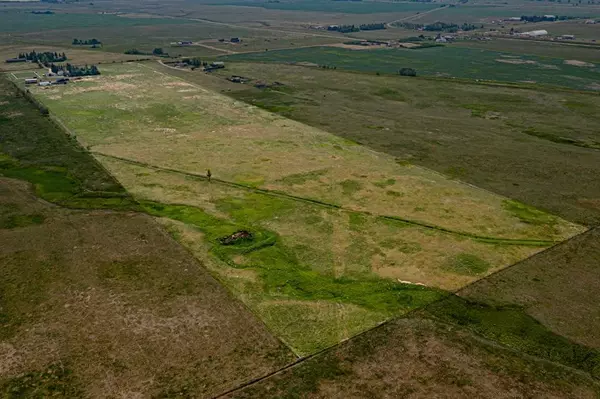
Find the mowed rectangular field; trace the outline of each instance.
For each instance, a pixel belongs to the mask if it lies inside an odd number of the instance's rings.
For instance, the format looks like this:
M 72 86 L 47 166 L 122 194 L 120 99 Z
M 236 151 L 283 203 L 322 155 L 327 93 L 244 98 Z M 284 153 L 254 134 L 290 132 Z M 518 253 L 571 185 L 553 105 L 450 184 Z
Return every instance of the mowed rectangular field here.
M 190 248 L 224 284 L 253 309 L 298 354 L 311 353 L 441 297 L 445 290 L 454 290 L 580 232 L 585 228 L 535 209 L 370 150 L 322 131 L 261 110 L 162 72 L 157 65 L 140 63 L 102 66 L 102 75 L 61 86 L 31 89 L 70 130 L 103 163 L 139 201 L 146 212 L 159 218 L 178 240 Z M 244 245 L 222 245 L 219 239 L 243 230 L 253 235 Z M 212 182 L 203 177 L 210 168 Z

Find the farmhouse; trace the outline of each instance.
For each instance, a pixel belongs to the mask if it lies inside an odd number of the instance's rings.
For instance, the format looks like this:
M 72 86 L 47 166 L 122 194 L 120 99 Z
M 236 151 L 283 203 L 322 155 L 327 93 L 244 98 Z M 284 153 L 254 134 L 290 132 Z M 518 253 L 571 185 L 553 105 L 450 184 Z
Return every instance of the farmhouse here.
M 239 37 L 234 37 L 230 39 L 230 42 L 234 43 L 238 43 L 242 41 L 241 40 Z

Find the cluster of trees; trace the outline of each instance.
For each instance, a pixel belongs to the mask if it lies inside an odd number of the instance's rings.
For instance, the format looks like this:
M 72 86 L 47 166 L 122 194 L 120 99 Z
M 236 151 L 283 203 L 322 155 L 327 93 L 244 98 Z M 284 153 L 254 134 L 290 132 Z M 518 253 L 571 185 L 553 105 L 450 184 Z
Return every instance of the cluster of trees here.
M 38 53 L 34 51 L 27 53 L 19 53 L 17 58 L 21 59 L 25 59 L 32 62 L 37 62 L 45 65 L 45 64 L 53 62 L 63 62 L 67 60 L 67 57 L 65 53 L 50 52 L 46 52 Z
M 193 67 L 194 68 L 202 66 L 208 66 L 208 62 L 204 61 L 203 63 L 200 59 L 196 58 L 183 58 L 181 62 Z
M 327 30 L 331 31 L 335 31 L 345 33 L 357 32 L 361 30 L 377 30 L 386 29 L 385 23 L 373 23 L 371 24 L 362 24 L 358 26 L 354 25 L 334 25 L 328 26 Z
M 151 53 L 147 52 L 141 51 L 135 48 L 124 51 L 124 54 L 133 55 L 152 55 L 164 57 L 169 57 L 168 53 L 165 53 L 162 48 L 154 48 L 152 52 Z
M 336 66 L 324 65 L 319 65 L 320 68 L 325 69 L 332 69 L 334 70 L 338 68 Z
M 332 31 L 337 31 L 343 33 L 357 32 L 361 30 L 360 29 L 354 25 L 330 25 L 332 26 L 328 26 L 327 30 Z
M 413 77 L 417 75 L 416 70 L 412 68 L 402 68 L 399 70 L 399 74 L 402 76 L 409 76 Z
M 477 26 L 473 24 L 463 23 L 462 25 L 458 25 L 453 23 L 438 22 L 431 24 L 423 26 L 423 30 L 428 31 L 442 31 L 452 33 L 456 32 L 459 30 L 465 31 L 469 31 L 477 29 L 482 29 L 483 25 Z
M 133 55 L 151 55 L 151 53 L 141 51 L 135 48 L 124 51 L 124 54 Z
M 54 12 L 49 10 L 43 11 L 37 11 L 35 10 L 30 12 L 33 14 L 40 15 L 50 15 L 54 14 Z
M 72 45 L 91 45 L 95 46 L 97 45 L 101 45 L 101 42 L 94 38 L 93 39 L 85 40 L 75 39 L 77 38 L 73 39 Z
M 386 29 L 386 27 L 385 23 L 374 23 L 370 24 L 361 24 L 359 27 L 359 29 L 364 31 L 373 30 L 379 30 Z
M 484 25 L 477 25 L 466 23 L 460 25 L 452 23 L 447 23 L 438 21 L 432 24 L 423 25 L 423 24 L 404 23 L 398 24 L 402 27 L 408 29 L 429 31 L 454 33 L 460 30 L 465 31 L 469 31 L 477 29 L 482 29 Z
M 154 48 L 152 52 L 152 55 L 163 57 L 168 57 L 169 55 L 168 53 L 164 52 L 162 48 Z
M 66 65 L 59 65 L 51 64 L 50 68 L 53 73 L 57 73 L 61 70 L 65 75 L 72 76 L 85 76 L 100 75 L 100 72 L 95 64 L 90 66 L 86 65 L 82 67 L 75 66 L 71 64 L 67 63 Z

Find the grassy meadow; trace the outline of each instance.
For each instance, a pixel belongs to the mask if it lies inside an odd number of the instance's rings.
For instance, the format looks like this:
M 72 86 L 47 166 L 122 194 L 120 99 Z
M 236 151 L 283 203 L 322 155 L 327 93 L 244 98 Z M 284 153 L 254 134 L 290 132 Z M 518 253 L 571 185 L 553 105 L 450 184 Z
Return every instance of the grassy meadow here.
M 580 93 L 485 84 L 352 73 L 278 64 L 230 63 L 227 69 L 212 75 L 177 73 L 183 78 L 223 92 L 234 98 L 327 131 L 395 157 L 401 161 L 426 166 L 444 174 L 551 212 L 578 223 L 594 225 L 600 221 L 598 202 L 600 186 L 596 185 L 600 123 L 595 111 L 600 105 L 600 98 L 593 93 Z M 224 78 L 233 74 L 252 78 L 254 82 L 280 82 L 285 85 L 264 90 L 228 82 Z
M 284 50 L 259 53 L 230 55 L 225 58 L 230 61 L 292 63 L 305 63 L 335 67 L 339 69 L 388 74 L 397 74 L 400 69 L 406 67 L 414 68 L 420 76 L 449 77 L 490 81 L 531 83 L 544 85 L 561 86 L 578 89 L 598 90 L 597 83 L 600 76 L 600 71 L 595 64 L 584 66 L 571 65 L 562 59 L 532 56 L 451 46 L 444 46 L 421 49 L 397 49 L 355 50 L 327 47 Z
M 182 242 L 227 286 L 265 321 L 298 355 L 310 354 L 392 318 L 446 296 L 445 290 L 454 290 L 584 230 L 579 226 L 543 212 L 383 154 L 377 153 L 347 140 L 233 100 L 224 95 L 162 72 L 153 65 L 128 63 L 102 66 L 102 75 L 59 87 L 31 89 L 67 127 L 71 134 L 99 159 L 136 199 L 140 210 L 158 218 L 178 241 Z M 227 247 L 218 244 L 218 239 L 245 229 L 255 236 L 249 243 Z M 207 168 L 213 173 L 211 183 L 205 177 Z

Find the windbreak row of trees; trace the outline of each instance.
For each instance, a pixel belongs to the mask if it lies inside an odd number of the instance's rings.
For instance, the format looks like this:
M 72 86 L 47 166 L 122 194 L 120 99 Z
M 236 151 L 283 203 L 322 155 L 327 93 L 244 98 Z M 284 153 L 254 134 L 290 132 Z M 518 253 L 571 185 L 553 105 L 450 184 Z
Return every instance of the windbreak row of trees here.
M 460 25 L 452 23 L 447 23 L 439 21 L 431 24 L 425 24 L 403 23 L 398 25 L 404 28 L 415 30 L 420 30 L 436 32 L 443 32 L 454 33 L 460 30 L 465 31 L 469 31 L 483 28 L 482 24 L 478 25 L 466 23 Z
M 101 41 L 98 40 L 94 38 L 93 39 L 85 40 L 81 40 L 76 38 L 74 39 L 73 40 L 72 45 L 101 45 Z
M 126 50 L 123 54 L 134 55 L 152 55 L 164 57 L 169 57 L 168 53 L 164 52 L 162 48 L 154 48 L 152 52 L 148 52 L 139 50 L 135 48 L 131 48 L 133 49 Z
M 330 31 L 335 31 L 345 33 L 357 32 L 362 30 L 366 31 L 371 30 L 379 30 L 386 29 L 385 23 L 373 23 L 371 24 L 362 24 L 357 26 L 355 25 L 332 25 L 327 28 Z
M 65 53 L 51 52 L 42 52 L 40 53 L 33 51 L 28 53 L 19 53 L 17 58 L 21 59 L 25 59 L 32 62 L 37 62 L 43 64 L 54 62 L 63 62 L 67 60 L 67 57 Z
M 81 76 L 85 76 L 100 75 L 100 72 L 95 64 L 90 66 L 86 65 L 81 67 L 77 66 L 67 63 L 66 65 L 62 65 L 50 64 L 49 68 L 50 68 L 53 73 L 57 73 L 61 71 L 66 75 L 74 77 Z
M 543 16 L 534 15 L 530 16 L 522 15 L 521 17 L 521 21 L 534 22 L 552 21 L 561 20 L 577 19 L 577 17 L 569 16 Z

